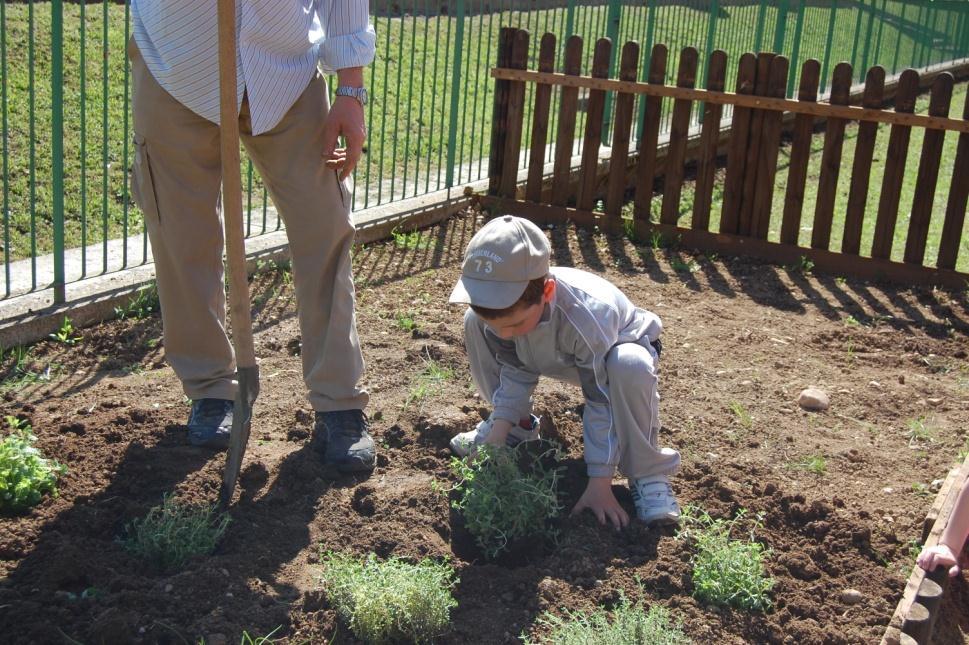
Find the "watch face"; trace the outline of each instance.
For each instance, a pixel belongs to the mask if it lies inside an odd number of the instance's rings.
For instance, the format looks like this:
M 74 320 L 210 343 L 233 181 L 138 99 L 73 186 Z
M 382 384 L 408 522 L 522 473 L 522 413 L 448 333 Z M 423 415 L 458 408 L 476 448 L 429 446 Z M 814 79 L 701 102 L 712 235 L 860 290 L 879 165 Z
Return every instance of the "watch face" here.
M 358 93 L 358 97 L 362 104 L 365 105 L 368 103 L 368 93 L 366 88 L 359 88 Z

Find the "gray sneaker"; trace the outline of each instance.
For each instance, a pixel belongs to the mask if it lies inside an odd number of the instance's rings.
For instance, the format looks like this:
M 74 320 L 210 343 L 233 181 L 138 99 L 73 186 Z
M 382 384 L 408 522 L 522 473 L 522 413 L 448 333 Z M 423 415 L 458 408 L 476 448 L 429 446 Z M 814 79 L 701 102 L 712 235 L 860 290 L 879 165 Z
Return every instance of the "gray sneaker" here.
M 475 429 L 454 436 L 450 441 L 450 446 L 453 453 L 460 457 L 464 457 L 470 454 L 476 447 L 484 442 L 492 430 L 493 422 L 490 417 L 478 424 Z M 511 429 L 506 440 L 506 445 L 513 448 L 523 441 L 531 441 L 540 439 L 539 430 L 540 418 L 531 414 L 531 428 L 527 429 L 518 424 Z
M 233 401 L 213 398 L 203 398 L 193 402 L 188 423 L 188 441 L 192 445 L 224 450 L 228 448 L 230 434 L 233 418 Z
M 678 524 L 681 512 L 680 508 L 672 491 L 668 478 L 664 475 L 648 477 L 628 480 L 636 510 L 638 519 L 651 526 Z
M 314 434 L 312 443 L 315 450 L 323 455 L 324 467 L 335 468 L 338 472 L 347 473 L 373 470 L 376 460 L 375 444 L 368 431 L 369 423 L 366 416 L 361 409 L 324 412 L 317 412 L 315 417 Z

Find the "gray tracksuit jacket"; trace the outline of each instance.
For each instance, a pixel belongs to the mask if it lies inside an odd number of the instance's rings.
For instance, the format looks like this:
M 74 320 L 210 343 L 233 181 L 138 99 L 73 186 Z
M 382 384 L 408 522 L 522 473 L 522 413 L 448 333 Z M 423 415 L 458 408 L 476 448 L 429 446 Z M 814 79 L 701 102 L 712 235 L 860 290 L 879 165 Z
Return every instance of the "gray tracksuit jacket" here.
M 527 334 L 504 341 L 489 330 L 484 335 L 488 347 L 501 366 L 499 383 L 493 395 L 493 417 L 516 423 L 531 410 L 530 397 L 541 375 L 567 380 L 581 386 L 585 400 L 583 420 L 585 458 L 590 476 L 611 476 L 620 460 L 619 442 L 610 407 L 610 395 L 605 362 L 606 355 L 614 345 L 625 343 L 635 343 L 645 346 L 658 339 L 663 327 L 658 315 L 637 307 L 615 286 L 599 276 L 573 268 L 553 267 L 550 272 L 557 284 L 554 299 L 547 307 L 538 326 Z

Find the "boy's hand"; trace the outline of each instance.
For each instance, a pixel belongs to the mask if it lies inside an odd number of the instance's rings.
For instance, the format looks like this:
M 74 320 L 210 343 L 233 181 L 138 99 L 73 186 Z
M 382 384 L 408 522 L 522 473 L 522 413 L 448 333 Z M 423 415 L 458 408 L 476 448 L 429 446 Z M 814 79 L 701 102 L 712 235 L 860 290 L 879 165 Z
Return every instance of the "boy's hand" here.
M 600 524 L 605 525 L 607 519 L 618 531 L 629 524 L 629 516 L 619 504 L 611 489 L 612 477 L 590 477 L 589 482 L 582 496 L 573 509 L 571 514 L 575 515 L 586 509 L 591 510 L 596 516 Z
M 960 570 L 960 565 L 958 559 L 949 547 L 943 544 L 923 549 L 917 559 L 917 564 L 927 572 L 931 572 L 940 566 L 949 567 L 949 576 L 953 577 L 959 574 Z
M 512 428 L 512 424 L 508 421 L 499 419 L 493 421 L 492 428 L 490 432 L 483 443 L 504 447 L 506 443 L 509 434 Z

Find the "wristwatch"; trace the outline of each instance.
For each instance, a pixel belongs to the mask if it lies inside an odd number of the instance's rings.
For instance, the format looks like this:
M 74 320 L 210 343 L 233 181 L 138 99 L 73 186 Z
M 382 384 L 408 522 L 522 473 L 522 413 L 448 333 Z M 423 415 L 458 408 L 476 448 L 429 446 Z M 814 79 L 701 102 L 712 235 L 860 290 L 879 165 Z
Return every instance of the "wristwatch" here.
M 366 88 L 362 87 L 339 86 L 335 91 L 336 96 L 347 96 L 355 98 L 363 107 L 368 103 L 368 94 Z

